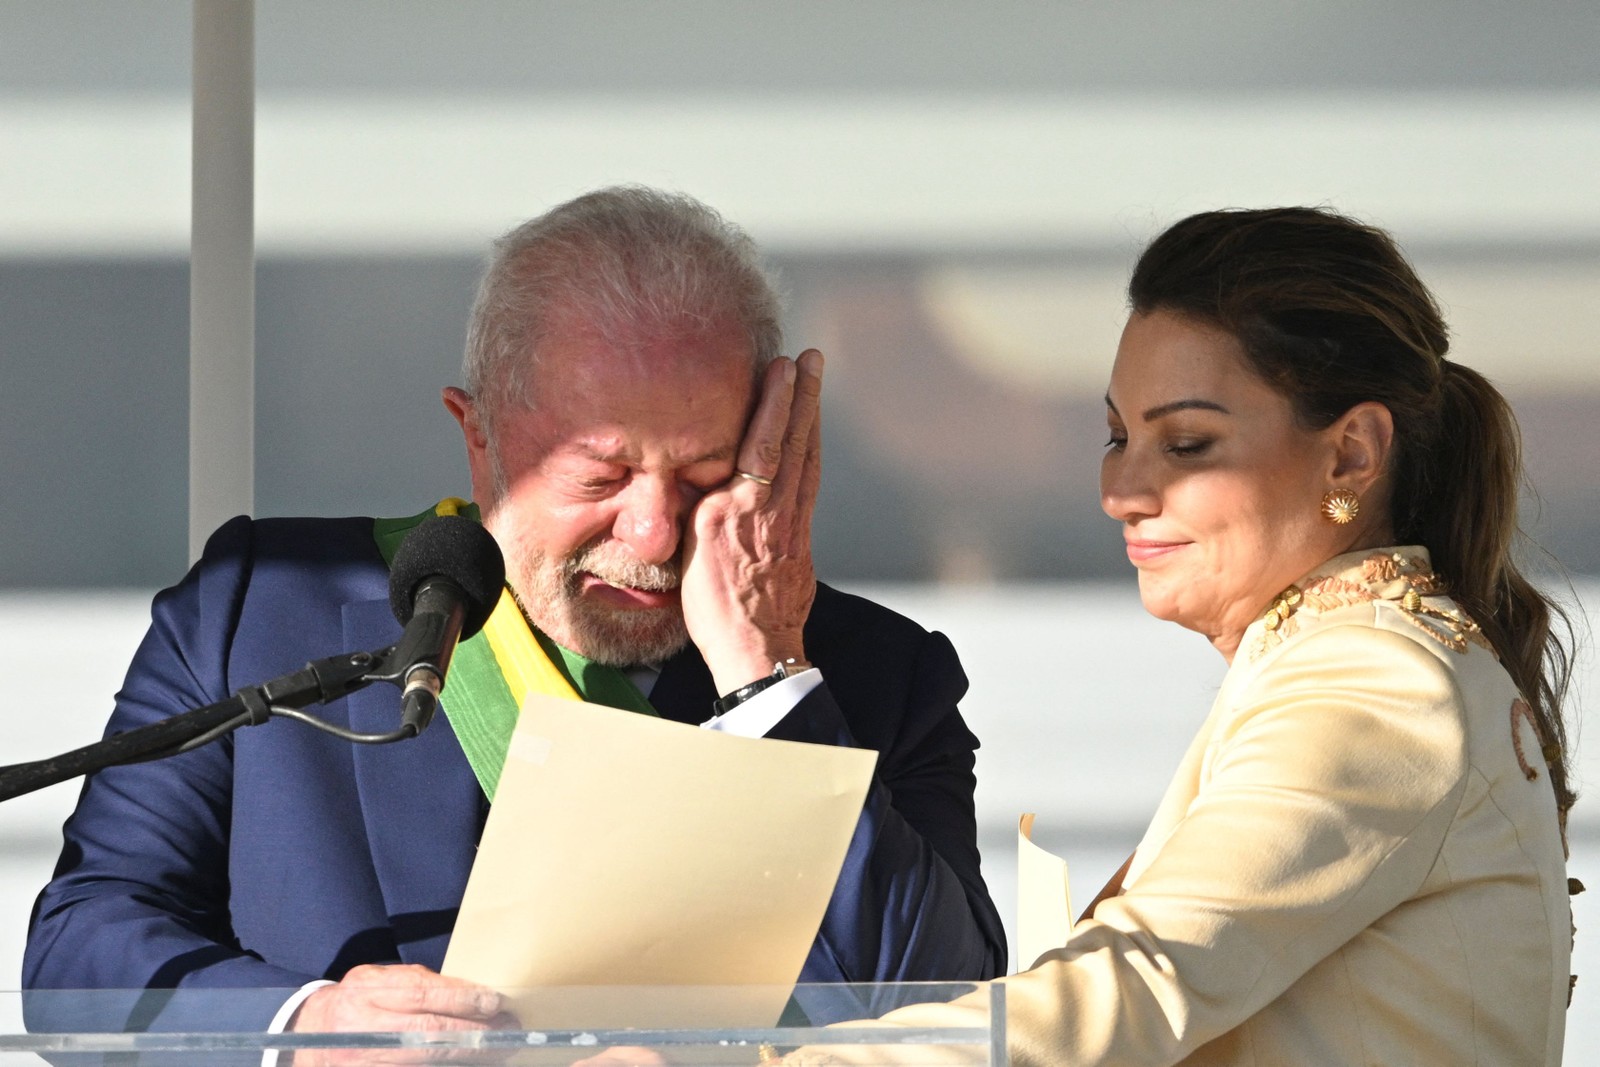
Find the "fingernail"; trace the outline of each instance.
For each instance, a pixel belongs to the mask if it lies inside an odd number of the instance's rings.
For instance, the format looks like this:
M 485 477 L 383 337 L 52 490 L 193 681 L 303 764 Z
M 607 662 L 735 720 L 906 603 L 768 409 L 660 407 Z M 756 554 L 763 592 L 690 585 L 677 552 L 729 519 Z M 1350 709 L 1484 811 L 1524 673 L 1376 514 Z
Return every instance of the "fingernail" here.
M 795 381 L 796 375 L 796 364 L 792 361 L 784 359 L 781 373 L 786 384 L 791 384 Z

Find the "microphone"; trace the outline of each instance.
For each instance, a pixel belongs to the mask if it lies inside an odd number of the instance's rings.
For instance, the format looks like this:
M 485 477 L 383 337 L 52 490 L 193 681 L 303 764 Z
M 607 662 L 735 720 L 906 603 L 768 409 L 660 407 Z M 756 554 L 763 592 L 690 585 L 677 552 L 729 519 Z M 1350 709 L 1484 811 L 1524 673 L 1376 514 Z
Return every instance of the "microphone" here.
M 405 537 L 391 562 L 390 605 L 405 631 L 387 659 L 388 672 L 402 687 L 402 727 L 417 735 L 427 726 L 438 705 L 438 700 L 456 644 L 481 630 L 499 601 L 505 578 L 504 559 L 494 539 L 480 524 L 459 516 L 437 516 L 424 520 Z

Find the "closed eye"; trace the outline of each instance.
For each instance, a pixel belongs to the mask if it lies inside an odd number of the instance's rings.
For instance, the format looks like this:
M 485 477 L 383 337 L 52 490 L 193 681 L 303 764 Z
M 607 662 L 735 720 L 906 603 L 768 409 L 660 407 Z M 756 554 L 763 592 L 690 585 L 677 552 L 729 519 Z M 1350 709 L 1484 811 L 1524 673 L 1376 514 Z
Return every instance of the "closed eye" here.
M 573 484 L 578 491 L 587 495 L 603 495 L 624 483 L 627 479 L 627 475 L 619 476 L 588 476 L 573 478 Z

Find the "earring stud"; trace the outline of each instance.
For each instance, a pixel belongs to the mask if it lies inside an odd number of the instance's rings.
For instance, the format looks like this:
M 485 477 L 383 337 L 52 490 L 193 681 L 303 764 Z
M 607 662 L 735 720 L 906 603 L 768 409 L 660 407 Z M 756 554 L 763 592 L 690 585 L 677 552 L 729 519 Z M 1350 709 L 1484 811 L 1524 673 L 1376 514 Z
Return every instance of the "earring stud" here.
M 1331 523 L 1342 526 L 1353 522 L 1360 512 L 1360 500 L 1356 493 L 1348 489 L 1335 489 L 1327 492 L 1322 499 L 1320 506 L 1321 514 Z

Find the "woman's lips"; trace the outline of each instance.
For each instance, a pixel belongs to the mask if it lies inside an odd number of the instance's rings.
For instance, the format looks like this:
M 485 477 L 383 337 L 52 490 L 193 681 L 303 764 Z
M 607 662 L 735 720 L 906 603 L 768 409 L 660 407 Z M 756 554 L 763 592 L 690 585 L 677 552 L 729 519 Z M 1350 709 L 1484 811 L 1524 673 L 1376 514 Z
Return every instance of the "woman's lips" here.
M 593 596 L 605 603 L 622 608 L 642 610 L 670 607 L 678 604 L 679 594 L 677 589 L 660 591 L 616 586 L 593 574 L 585 572 L 581 576 L 581 594 Z
M 1141 539 L 1126 539 L 1126 549 L 1130 561 L 1136 565 L 1161 559 L 1191 544 L 1190 542 L 1176 542 Z

